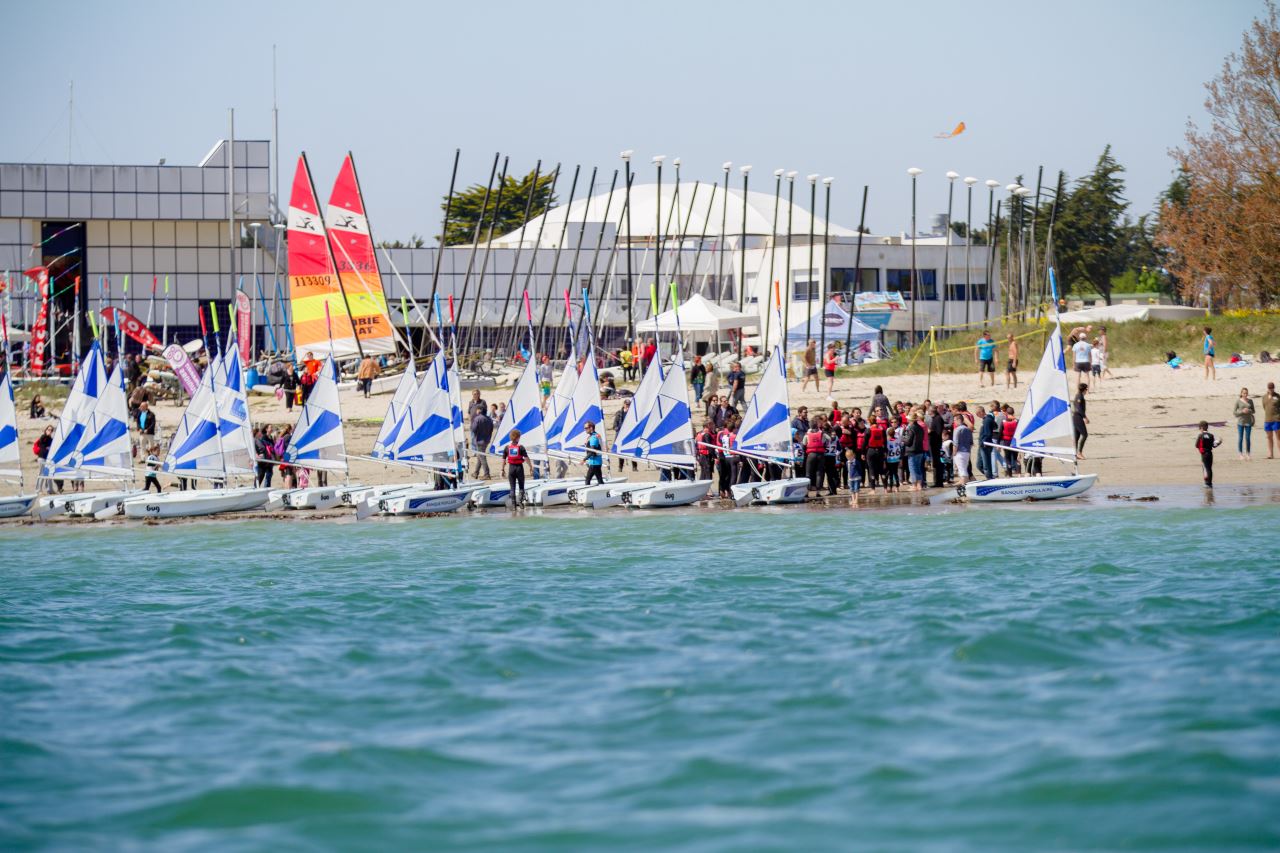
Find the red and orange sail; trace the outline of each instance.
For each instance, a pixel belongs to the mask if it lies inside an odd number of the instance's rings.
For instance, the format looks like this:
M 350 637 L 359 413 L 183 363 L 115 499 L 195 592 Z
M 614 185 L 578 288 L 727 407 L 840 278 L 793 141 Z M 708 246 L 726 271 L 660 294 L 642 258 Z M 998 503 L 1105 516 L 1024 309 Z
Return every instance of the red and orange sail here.
M 335 265 L 362 348 L 365 353 L 381 354 L 395 352 L 395 332 L 389 316 L 385 293 L 379 270 L 370 228 L 351 153 L 343 161 L 330 197 L 325 219 Z
M 309 352 L 318 359 L 331 352 L 336 358 L 359 353 L 353 326 L 333 259 L 306 157 L 304 152 L 299 158 L 292 186 L 287 220 L 288 242 L 287 252 L 294 345 L 297 358 L 306 358 Z

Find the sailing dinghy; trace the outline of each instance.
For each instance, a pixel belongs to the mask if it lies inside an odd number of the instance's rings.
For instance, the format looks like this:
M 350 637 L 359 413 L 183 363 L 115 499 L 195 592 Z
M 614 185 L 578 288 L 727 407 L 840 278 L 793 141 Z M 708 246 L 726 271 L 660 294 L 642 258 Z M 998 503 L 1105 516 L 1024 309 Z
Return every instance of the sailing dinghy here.
M 4 369 L 0 374 L 0 479 L 11 479 L 19 482 L 19 492 L 15 495 L 0 496 L 0 518 L 11 518 L 23 516 L 30 512 L 37 499 L 37 494 L 23 494 L 25 486 L 21 469 L 21 452 L 17 428 L 16 411 L 9 369 Z
M 793 464 L 792 443 L 785 365 L 780 345 L 776 345 L 743 416 L 734 452 L 744 456 L 747 464 L 768 463 L 789 467 Z M 730 486 L 735 505 L 800 503 L 806 499 L 811 480 L 804 477 L 792 477 L 771 481 L 741 483 Z
M 325 360 L 311 392 L 299 415 L 289 446 L 285 452 L 285 462 L 290 465 L 339 474 L 346 478 L 348 468 L 338 387 L 338 368 L 330 355 Z M 286 491 L 280 498 L 284 508 L 318 510 L 331 508 L 341 503 L 340 488 L 335 486 L 317 486 Z
M 993 478 L 956 487 L 958 496 L 976 502 L 1040 501 L 1057 499 L 1079 495 L 1093 486 L 1098 474 L 1079 474 L 1075 450 L 1075 430 L 1070 408 L 1069 380 L 1066 368 L 1060 321 L 1057 315 L 1056 275 L 1051 267 L 1049 275 L 1055 310 L 1055 327 L 1049 334 L 1041 361 L 1027 391 L 1020 419 L 1010 448 L 1000 445 L 988 445 L 999 449 L 1072 463 L 1073 472 L 1069 474 Z M 1071 442 L 1069 448 L 1055 447 L 1049 442 L 1066 438 Z

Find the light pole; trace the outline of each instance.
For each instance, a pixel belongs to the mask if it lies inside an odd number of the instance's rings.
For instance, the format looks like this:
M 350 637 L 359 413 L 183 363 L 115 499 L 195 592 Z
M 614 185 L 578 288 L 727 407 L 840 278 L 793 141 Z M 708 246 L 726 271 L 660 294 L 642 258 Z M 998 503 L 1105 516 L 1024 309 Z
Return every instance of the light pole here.
M 627 284 L 627 321 L 626 344 L 629 348 L 634 343 L 634 331 L 632 306 L 633 286 L 631 239 L 632 240 L 630 195 L 631 185 L 631 175 L 630 164 L 633 152 L 629 149 L 621 152 L 620 157 L 624 161 L 625 177 L 625 200 L 627 241 L 625 250 L 626 254 Z
M 746 237 L 747 221 L 747 199 L 749 180 L 749 175 L 752 165 L 744 165 L 739 168 L 743 178 L 742 214 L 740 250 L 740 278 L 738 291 L 739 313 L 744 312 L 745 300 Z M 738 356 L 741 360 L 743 349 L 744 330 L 740 328 L 738 335 Z
M 1030 293 L 1026 245 L 1028 224 L 1025 208 L 1025 200 L 1033 193 L 1029 188 L 1020 186 L 1015 192 L 1019 201 L 1019 263 L 1019 310 L 1025 310 Z
M 997 270 L 995 258 L 996 248 L 994 238 L 994 192 L 999 186 L 999 181 L 989 178 L 985 183 L 989 190 L 989 200 L 987 242 L 988 247 L 986 269 L 986 283 L 984 293 L 984 321 L 989 320 L 990 298 L 990 292 L 992 285 L 992 278 Z
M 911 266 L 909 286 L 909 294 L 912 305 L 910 322 L 911 342 L 913 347 L 916 343 L 917 326 L 916 322 L 917 310 L 916 302 L 917 292 L 916 284 L 917 274 L 916 247 L 917 222 L 916 199 L 917 177 L 924 172 L 921 168 L 911 167 L 907 171 L 911 178 Z
M 261 222 L 254 221 L 248 224 L 253 235 L 253 284 L 256 290 L 258 279 L 258 265 L 259 231 L 262 226 Z M 249 333 L 252 341 L 254 338 L 254 317 L 256 313 L 256 307 L 254 297 L 249 295 L 251 311 L 250 326 Z M 256 350 L 256 339 L 251 349 L 251 359 L 254 350 Z
M 273 329 L 279 325 L 283 331 L 284 328 L 280 321 L 279 310 L 280 289 L 279 284 L 279 255 L 287 227 L 286 222 L 275 222 L 272 227 L 275 231 L 273 254 L 274 275 L 273 288 L 272 323 Z M 277 349 L 278 351 L 280 338 L 276 338 Z M 288 335 L 282 335 L 286 340 L 288 339 Z
M 1020 277 L 1015 277 L 1015 265 L 1016 261 L 1014 249 L 1014 228 L 1020 228 L 1020 200 L 1015 193 L 1022 186 L 1015 182 L 1005 186 L 1008 196 L 1007 216 L 1009 224 L 1006 239 L 1008 247 L 1005 260 L 1006 264 L 1007 279 L 1015 283 L 1011 299 L 1006 293 L 1002 307 L 1002 316 L 1007 315 L 1017 310 L 1017 304 L 1021 286 Z M 1019 209 L 1015 210 L 1015 199 L 1017 199 Z
M 964 177 L 967 190 L 966 236 L 965 257 L 965 321 L 966 327 L 970 320 L 971 282 L 971 248 L 973 236 L 972 231 L 972 197 L 973 187 L 978 181 L 977 177 Z
M 794 181 L 798 171 L 792 170 L 785 173 L 789 184 L 789 198 L 787 228 L 786 250 L 784 258 L 784 276 L 787 286 L 782 288 L 783 312 L 783 327 L 780 331 L 784 356 L 786 355 L 787 342 L 786 338 L 789 332 L 789 307 L 793 298 L 791 276 L 791 257 L 794 203 Z
M 822 314 L 820 350 L 825 354 L 826 338 L 825 313 L 825 304 L 829 297 L 830 281 L 829 277 L 831 268 L 829 261 L 829 230 L 831 185 L 834 179 L 826 176 L 822 180 L 825 190 L 824 225 L 824 249 L 822 263 L 822 273 L 820 277 L 820 299 Z
M 729 160 L 721 164 L 724 175 L 724 187 L 722 203 L 722 220 L 717 255 L 717 279 L 715 297 L 717 304 L 723 300 L 723 290 L 724 276 L 723 271 L 724 247 L 726 239 L 727 219 L 727 207 L 729 192 L 729 181 L 732 164 Z
M 661 216 L 662 165 L 666 155 L 655 155 L 652 160 L 657 170 L 657 188 L 655 201 L 654 272 L 653 285 L 655 289 L 659 286 L 659 280 L 661 260 L 661 248 L 664 242 L 662 233 Z
M 812 300 L 814 285 L 813 275 L 814 255 L 814 243 L 815 231 L 814 216 L 816 212 L 816 189 L 818 174 L 809 174 L 807 179 L 811 186 L 810 221 L 808 245 L 808 261 L 806 297 L 806 334 L 805 345 L 807 349 L 811 334 L 812 310 Z

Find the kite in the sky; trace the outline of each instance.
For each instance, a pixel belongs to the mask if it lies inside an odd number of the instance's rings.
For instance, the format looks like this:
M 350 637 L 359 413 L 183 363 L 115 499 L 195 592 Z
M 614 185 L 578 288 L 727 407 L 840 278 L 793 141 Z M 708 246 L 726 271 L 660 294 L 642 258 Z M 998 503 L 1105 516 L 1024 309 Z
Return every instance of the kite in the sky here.
M 940 133 L 935 135 L 935 138 L 942 139 L 952 138 L 961 134 L 965 131 L 966 127 L 965 123 L 961 120 L 950 133 Z

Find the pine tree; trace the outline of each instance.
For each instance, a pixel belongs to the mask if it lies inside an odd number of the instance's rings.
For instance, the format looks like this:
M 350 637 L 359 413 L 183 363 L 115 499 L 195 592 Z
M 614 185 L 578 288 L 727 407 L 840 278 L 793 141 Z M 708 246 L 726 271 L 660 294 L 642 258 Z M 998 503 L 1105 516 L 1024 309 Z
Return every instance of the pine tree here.
M 502 195 L 501 209 L 496 212 L 497 218 L 493 233 L 498 236 L 519 228 L 523 223 L 526 202 L 532 190 L 534 195 L 529 214 L 531 218 L 541 215 L 554 204 L 553 175 L 540 174 L 535 188 L 533 181 L 533 171 L 520 178 L 507 176 Z M 476 184 L 455 194 L 450 209 L 448 227 L 445 234 L 445 245 L 469 244 L 475 236 L 477 220 L 481 217 L 481 207 L 485 200 L 485 186 Z M 484 240 L 495 215 L 494 207 L 498 199 L 499 189 L 496 181 L 488 197 L 488 208 L 483 212 L 484 219 L 480 231 L 480 239 Z M 442 212 L 448 202 L 447 198 L 441 201 Z
M 1091 288 L 1111 304 L 1112 278 L 1125 270 L 1126 262 L 1125 213 L 1129 205 L 1123 196 L 1125 186 L 1122 176 L 1125 168 L 1114 159 L 1108 145 L 1101 154 L 1093 170 L 1078 181 L 1062 205 L 1055 233 L 1055 253 L 1065 292 Z

